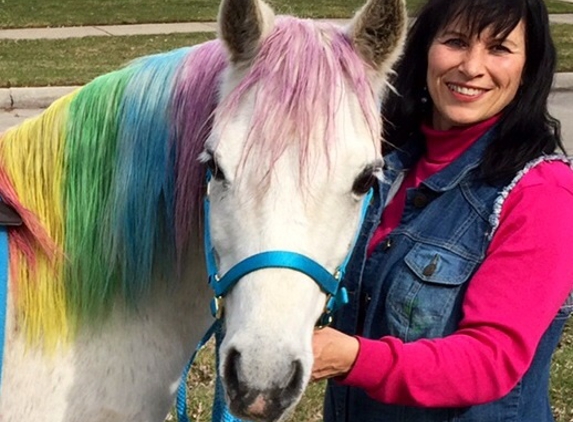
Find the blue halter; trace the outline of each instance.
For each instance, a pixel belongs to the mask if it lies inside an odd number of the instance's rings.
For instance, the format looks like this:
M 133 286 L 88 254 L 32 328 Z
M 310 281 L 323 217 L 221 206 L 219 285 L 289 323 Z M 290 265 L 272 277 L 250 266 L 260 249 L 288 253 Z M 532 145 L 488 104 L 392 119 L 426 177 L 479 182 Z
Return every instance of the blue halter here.
M 211 303 L 211 312 L 219 320 L 223 314 L 223 302 L 224 298 L 240 279 L 251 272 L 267 268 L 284 268 L 294 270 L 305 274 L 315 281 L 328 296 L 324 311 L 318 322 L 318 326 L 325 326 L 330 324 L 332 320 L 332 313 L 348 302 L 348 294 L 345 288 L 339 285 L 343 278 L 360 230 L 358 230 L 346 258 L 333 274 L 314 260 L 296 252 L 288 251 L 269 251 L 256 254 L 241 261 L 235 265 L 221 277 L 219 275 L 210 233 L 210 216 L 209 185 L 212 176 L 208 171 L 207 176 L 207 192 L 204 198 L 204 245 L 209 284 L 214 292 L 214 297 Z M 362 225 L 373 194 L 373 189 L 370 189 L 364 198 L 360 218 L 359 229 Z

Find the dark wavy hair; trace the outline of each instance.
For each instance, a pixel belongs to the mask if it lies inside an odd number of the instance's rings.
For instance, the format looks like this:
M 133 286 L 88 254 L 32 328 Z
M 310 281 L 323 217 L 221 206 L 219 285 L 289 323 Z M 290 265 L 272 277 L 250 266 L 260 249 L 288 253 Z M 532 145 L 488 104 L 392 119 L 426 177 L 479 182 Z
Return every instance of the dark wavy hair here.
M 404 55 L 395 69 L 396 73 L 392 83 L 396 91 L 388 94 L 383 105 L 383 115 L 385 119 L 385 136 L 390 150 L 400 147 L 419 132 L 421 122 L 430 116 L 432 106 L 431 99 L 425 91 L 429 48 L 436 35 L 451 22 L 458 21 L 474 36 L 481 34 L 484 29 L 492 28 L 494 36 L 504 39 L 523 19 L 525 26 L 526 59 L 522 78 L 523 82 L 515 97 L 505 109 L 499 122 L 497 136 L 485 152 L 481 166 L 482 175 L 489 181 L 507 180 L 523 167 L 525 163 L 544 153 L 552 153 L 558 150 L 565 152 L 561 137 L 559 121 L 549 114 L 547 105 L 556 66 L 556 51 L 550 32 L 548 13 L 543 0 L 429 0 L 421 9 L 408 34 Z M 421 99 L 426 96 L 426 103 Z

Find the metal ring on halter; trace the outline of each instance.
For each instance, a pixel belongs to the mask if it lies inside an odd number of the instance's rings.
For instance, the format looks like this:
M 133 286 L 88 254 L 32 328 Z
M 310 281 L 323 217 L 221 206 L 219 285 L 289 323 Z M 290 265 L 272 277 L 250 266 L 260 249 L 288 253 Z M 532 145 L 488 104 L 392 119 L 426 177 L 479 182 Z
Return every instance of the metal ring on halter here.
M 343 273 L 340 268 L 337 268 L 334 274 L 334 278 L 338 280 L 339 281 L 341 281 L 343 274 Z
M 211 302 L 211 312 L 214 317 L 218 320 L 222 318 L 224 311 L 224 297 L 222 296 L 214 296 Z
M 322 313 L 317 322 L 315 326 L 318 330 L 326 327 L 332 323 L 333 319 L 332 313 L 333 309 L 329 306 L 331 302 L 333 296 L 329 293 L 326 298 L 325 305 Z
M 210 191 L 211 181 L 210 183 L 211 178 L 210 176 L 207 180 L 205 195 L 206 198 L 209 198 L 210 196 Z

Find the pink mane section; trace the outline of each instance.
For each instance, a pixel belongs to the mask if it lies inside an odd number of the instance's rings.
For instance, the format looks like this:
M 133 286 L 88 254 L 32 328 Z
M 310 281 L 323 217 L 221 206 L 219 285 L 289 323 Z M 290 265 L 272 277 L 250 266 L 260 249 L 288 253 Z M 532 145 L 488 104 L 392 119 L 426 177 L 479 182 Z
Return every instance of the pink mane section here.
M 255 96 L 254 114 L 251 123 L 251 127 L 243 157 L 243 166 L 251 154 L 255 155 L 259 164 L 266 158 L 270 171 L 275 163 L 291 142 L 298 142 L 301 173 L 306 166 L 311 136 L 317 129 L 324 134 L 324 150 L 326 155 L 334 144 L 335 112 L 340 103 L 340 87 L 344 85 L 353 91 L 374 139 L 378 139 L 381 129 L 380 117 L 374 104 L 377 98 L 368 75 L 372 71 L 358 55 L 347 35 L 339 27 L 310 20 L 302 20 L 290 17 L 280 17 L 271 33 L 263 42 L 260 50 L 247 74 L 238 86 L 220 106 L 217 110 L 221 125 L 233 116 L 241 105 L 241 100 L 251 91 Z M 323 127 L 317 126 L 317 122 L 325 122 Z
M 218 100 L 218 88 L 220 84 L 220 75 L 227 65 L 226 53 L 220 41 L 215 40 L 201 45 L 187 57 L 178 76 L 179 81 L 174 94 L 173 106 L 175 123 L 176 155 L 176 200 L 175 221 L 177 237 L 176 242 L 178 254 L 182 254 L 193 229 L 201 226 L 200 216 L 205 174 L 204 166 L 199 160 L 199 156 L 203 149 L 205 142 L 211 131 L 214 111 Z
M 0 167 L 0 185 L 2 193 L 2 201 L 15 209 L 17 213 L 21 216 L 24 224 L 17 230 L 10 230 L 11 239 L 9 247 L 11 256 L 14 262 L 10 269 L 13 279 L 16 279 L 16 272 L 18 268 L 17 260 L 20 259 L 20 254 L 34 268 L 36 261 L 36 252 L 35 245 L 38 245 L 42 251 L 50 261 L 60 254 L 61 250 L 50 237 L 36 215 L 22 205 L 7 173 Z

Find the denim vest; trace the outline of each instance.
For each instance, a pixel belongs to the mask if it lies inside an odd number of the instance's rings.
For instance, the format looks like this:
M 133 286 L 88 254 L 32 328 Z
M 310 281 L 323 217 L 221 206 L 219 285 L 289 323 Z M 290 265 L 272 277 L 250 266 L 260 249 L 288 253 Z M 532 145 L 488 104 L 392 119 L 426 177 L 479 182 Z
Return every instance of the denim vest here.
M 349 292 L 350 303 L 338 312 L 334 324 L 336 328 L 349 334 L 359 333 L 365 337 L 374 338 L 390 335 L 409 343 L 421 338 L 438 338 L 454 333 L 461 318 L 461 309 L 468 283 L 484 259 L 496 222 L 494 209 L 499 208 L 504 186 L 491 186 L 478 178 L 478 167 L 485 148 L 494 134 L 490 131 L 476 142 L 455 161 L 423 182 L 418 188 L 409 188 L 401 222 L 366 260 L 366 248 L 373 232 L 378 224 L 383 206 L 382 199 L 391 197 L 409 167 L 415 163 L 423 152 L 410 148 L 389 154 L 386 158 L 384 181 L 379 184 L 378 194 L 366 218 L 344 282 Z M 553 421 L 548 395 L 551 356 L 558 343 L 567 316 L 572 312 L 573 304 L 569 299 L 542 338 L 531 366 L 523 378 L 508 395 L 491 403 L 461 408 L 424 408 L 383 404 L 372 399 L 362 390 L 329 382 L 325 399 L 324 420 L 330 422 L 544 422 Z

